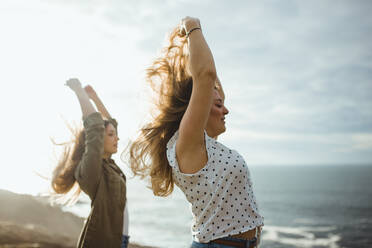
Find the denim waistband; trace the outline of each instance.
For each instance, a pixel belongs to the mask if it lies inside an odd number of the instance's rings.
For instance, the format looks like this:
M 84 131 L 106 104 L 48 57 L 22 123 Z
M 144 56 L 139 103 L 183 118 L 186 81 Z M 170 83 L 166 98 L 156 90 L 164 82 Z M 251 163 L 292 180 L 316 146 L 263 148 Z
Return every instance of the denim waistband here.
M 209 243 L 198 243 L 200 242 L 193 241 L 191 247 L 192 248 L 233 248 L 233 246 L 229 245 L 222 244 L 218 244 L 213 241 L 207 242 Z M 245 247 L 249 248 L 250 247 L 253 245 L 257 245 L 257 239 L 256 237 L 250 240 L 240 239 L 241 238 L 227 237 L 223 237 L 225 238 L 221 238 L 218 240 L 230 241 L 239 242 L 237 243 L 245 244 Z
M 129 236 L 123 234 L 122 236 L 122 240 L 121 247 L 119 248 L 128 248 L 129 240 Z

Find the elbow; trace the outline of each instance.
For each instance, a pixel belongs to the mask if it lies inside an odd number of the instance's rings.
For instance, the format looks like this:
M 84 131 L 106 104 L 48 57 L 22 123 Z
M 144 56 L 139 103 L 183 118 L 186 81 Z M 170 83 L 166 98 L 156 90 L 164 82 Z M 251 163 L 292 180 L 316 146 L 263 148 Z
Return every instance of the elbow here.
M 199 80 L 197 81 L 203 82 L 208 85 L 212 87 L 214 87 L 215 83 L 217 79 L 217 74 L 215 69 L 207 68 L 209 69 L 204 70 L 199 73 L 198 73 L 197 77 Z

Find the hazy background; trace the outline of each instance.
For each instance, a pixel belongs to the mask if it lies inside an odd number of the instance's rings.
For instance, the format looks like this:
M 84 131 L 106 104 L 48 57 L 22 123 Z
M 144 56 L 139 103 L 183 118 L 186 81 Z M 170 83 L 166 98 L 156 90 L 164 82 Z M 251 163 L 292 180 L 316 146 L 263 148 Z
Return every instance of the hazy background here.
M 200 18 L 204 34 L 214 55 L 219 76 L 226 92 L 226 106 L 231 110 L 226 119 L 227 133 L 220 137 L 223 143 L 240 151 L 249 165 L 287 165 L 306 166 L 328 164 L 372 164 L 372 1 L 366 1 L 190 1 L 143 1 L 93 0 L 89 1 L 55 0 L 44 1 L 28 0 L 1 0 L 0 5 L 0 62 L 1 78 L 0 99 L 2 118 L 0 187 L 14 191 L 35 194 L 47 188 L 48 182 L 41 180 L 34 172 L 47 175 L 54 164 L 52 137 L 59 141 L 69 140 L 70 134 L 63 120 L 80 123 L 81 112 L 75 96 L 64 84 L 69 77 L 78 77 L 83 84 L 93 85 L 110 111 L 119 120 L 120 152 L 124 149 L 129 138 L 134 136 L 147 114 L 148 100 L 145 93 L 144 70 L 159 53 L 165 39 L 165 35 L 187 15 Z M 120 166 L 129 172 L 117 153 L 114 157 Z

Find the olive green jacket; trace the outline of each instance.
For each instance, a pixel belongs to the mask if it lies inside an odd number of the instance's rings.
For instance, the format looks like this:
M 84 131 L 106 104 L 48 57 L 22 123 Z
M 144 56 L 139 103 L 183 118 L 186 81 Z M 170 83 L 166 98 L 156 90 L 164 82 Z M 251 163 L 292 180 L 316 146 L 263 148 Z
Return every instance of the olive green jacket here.
M 126 178 L 120 169 L 112 159 L 102 160 L 104 140 L 104 123 L 100 113 L 96 112 L 86 117 L 84 121 L 84 126 L 86 138 L 85 151 L 83 156 L 75 171 L 75 177 L 80 187 L 91 199 L 91 211 L 85 223 L 79 239 L 77 247 L 100 248 L 120 248 L 121 244 L 123 228 L 123 215 L 126 202 Z M 112 118 L 110 121 L 117 127 L 116 121 Z

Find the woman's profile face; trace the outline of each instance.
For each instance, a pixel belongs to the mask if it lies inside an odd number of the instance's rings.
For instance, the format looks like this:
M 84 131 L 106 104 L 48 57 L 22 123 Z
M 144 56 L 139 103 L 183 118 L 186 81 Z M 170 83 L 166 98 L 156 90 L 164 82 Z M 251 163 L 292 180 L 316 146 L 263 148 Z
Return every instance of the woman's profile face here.
M 110 123 L 106 126 L 105 130 L 104 139 L 104 153 L 107 154 L 113 154 L 117 152 L 118 141 L 119 139 L 117 135 L 117 132 L 114 126 Z
M 213 96 L 213 100 L 211 109 L 207 123 L 206 130 L 208 134 L 208 136 L 212 137 L 216 137 L 222 133 L 226 131 L 225 122 L 225 117 L 229 112 L 227 108 L 225 107 L 224 102 L 224 95 L 222 89 L 215 89 L 214 92 Z

